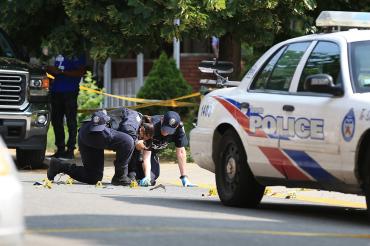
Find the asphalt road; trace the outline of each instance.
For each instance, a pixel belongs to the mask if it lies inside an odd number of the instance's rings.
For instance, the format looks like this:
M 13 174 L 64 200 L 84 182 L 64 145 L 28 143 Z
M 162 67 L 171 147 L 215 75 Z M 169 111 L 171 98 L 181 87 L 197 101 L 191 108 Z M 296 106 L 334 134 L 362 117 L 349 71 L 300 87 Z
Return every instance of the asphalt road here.
M 19 175 L 24 187 L 25 199 L 25 207 L 24 211 L 27 230 L 25 234 L 25 245 L 132 245 L 136 246 L 161 245 L 208 245 L 212 246 L 217 245 L 285 245 L 337 245 L 370 245 L 370 224 L 363 208 L 351 208 L 293 199 L 286 199 L 266 195 L 258 209 L 247 209 L 226 207 L 221 204 L 217 196 L 209 196 L 209 187 L 214 186 L 213 175 L 193 165 L 189 165 L 189 175 L 194 181 L 203 182 L 199 188 L 184 188 L 179 185 L 176 165 L 162 165 L 162 178 L 159 183 L 164 184 L 166 189 L 135 188 L 110 186 L 109 181 L 113 169 L 108 166 L 104 180 L 104 188 L 74 183 L 73 185 L 63 183 L 53 184 L 51 189 L 33 185 L 37 181 L 41 182 L 46 176 L 44 171 L 22 171 Z M 357 200 L 361 204 L 363 198 L 346 196 L 343 200 Z M 66 180 L 64 175 L 60 181 Z

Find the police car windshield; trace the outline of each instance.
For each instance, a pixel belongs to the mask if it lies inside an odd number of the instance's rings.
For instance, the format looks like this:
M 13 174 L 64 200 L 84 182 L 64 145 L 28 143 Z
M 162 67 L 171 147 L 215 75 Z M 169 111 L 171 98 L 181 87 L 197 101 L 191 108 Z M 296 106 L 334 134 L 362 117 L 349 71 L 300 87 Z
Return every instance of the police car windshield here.
M 370 58 L 369 60 L 370 54 L 370 41 L 361 41 L 357 42 L 350 43 L 350 63 L 352 82 L 354 86 L 355 92 L 361 93 L 366 92 L 370 92 Z
M 0 57 L 8 57 L 13 58 L 15 57 L 15 53 L 11 46 L 7 40 L 1 32 L 0 33 Z

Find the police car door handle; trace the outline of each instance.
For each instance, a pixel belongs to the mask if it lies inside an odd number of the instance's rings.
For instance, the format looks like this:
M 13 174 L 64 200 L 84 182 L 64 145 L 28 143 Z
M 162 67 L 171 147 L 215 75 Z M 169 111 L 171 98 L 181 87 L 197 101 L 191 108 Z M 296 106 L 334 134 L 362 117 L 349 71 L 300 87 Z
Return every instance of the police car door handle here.
M 243 102 L 240 104 L 240 108 L 243 109 L 243 108 L 248 109 L 249 107 L 249 103 L 245 102 Z
M 289 112 L 293 112 L 295 108 L 294 107 L 293 105 L 283 105 L 283 110 Z

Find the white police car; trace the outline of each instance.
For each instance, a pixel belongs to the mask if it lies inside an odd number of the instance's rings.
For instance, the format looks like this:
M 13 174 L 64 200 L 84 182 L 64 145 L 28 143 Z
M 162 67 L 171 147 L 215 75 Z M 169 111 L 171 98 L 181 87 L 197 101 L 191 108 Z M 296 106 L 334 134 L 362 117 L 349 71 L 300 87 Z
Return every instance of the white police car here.
M 220 199 L 224 205 L 254 207 L 259 203 L 263 195 L 265 186 L 282 185 L 289 187 L 306 187 L 366 195 L 368 208 L 370 205 L 370 30 L 349 29 L 348 31 L 338 31 L 344 27 L 370 28 L 370 13 L 336 12 L 322 12 L 316 23 L 321 26 L 328 26 L 336 32 L 310 35 L 288 40 L 274 46 L 261 57 L 245 76 L 238 87 L 214 90 L 203 98 L 199 109 L 197 125 L 190 133 L 190 145 L 192 156 L 199 166 L 216 173 L 216 183 Z M 218 71 L 215 64 L 212 71 Z M 205 70 L 210 68 L 201 67 Z

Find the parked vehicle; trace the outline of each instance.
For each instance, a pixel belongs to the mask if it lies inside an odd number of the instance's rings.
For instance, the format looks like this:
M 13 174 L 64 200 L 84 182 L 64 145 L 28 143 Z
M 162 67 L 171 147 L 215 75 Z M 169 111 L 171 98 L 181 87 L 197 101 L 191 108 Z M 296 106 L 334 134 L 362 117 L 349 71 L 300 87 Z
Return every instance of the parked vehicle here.
M 258 205 L 263 195 L 265 186 L 281 185 L 289 187 L 305 187 L 365 195 L 370 209 L 370 59 L 370 30 L 349 29 L 355 26 L 370 28 L 370 13 L 355 13 L 323 12 L 317 23 L 335 32 L 309 35 L 288 40 L 275 45 L 264 54 L 249 71 L 237 87 L 217 89 L 207 94 L 202 100 L 199 110 L 197 125 L 190 133 L 190 145 L 192 157 L 198 165 L 215 173 L 218 193 L 223 205 L 254 207 Z M 215 63 L 213 70 L 221 72 Z M 227 85 L 227 81 L 217 84 Z
M 49 80 L 43 70 L 24 61 L 24 57 L 10 40 L 4 31 L 0 30 L 0 134 L 9 148 L 16 148 L 17 164 L 20 167 L 28 165 L 35 167 L 39 166 L 43 161 L 45 157 L 47 134 L 50 119 L 49 112 Z

